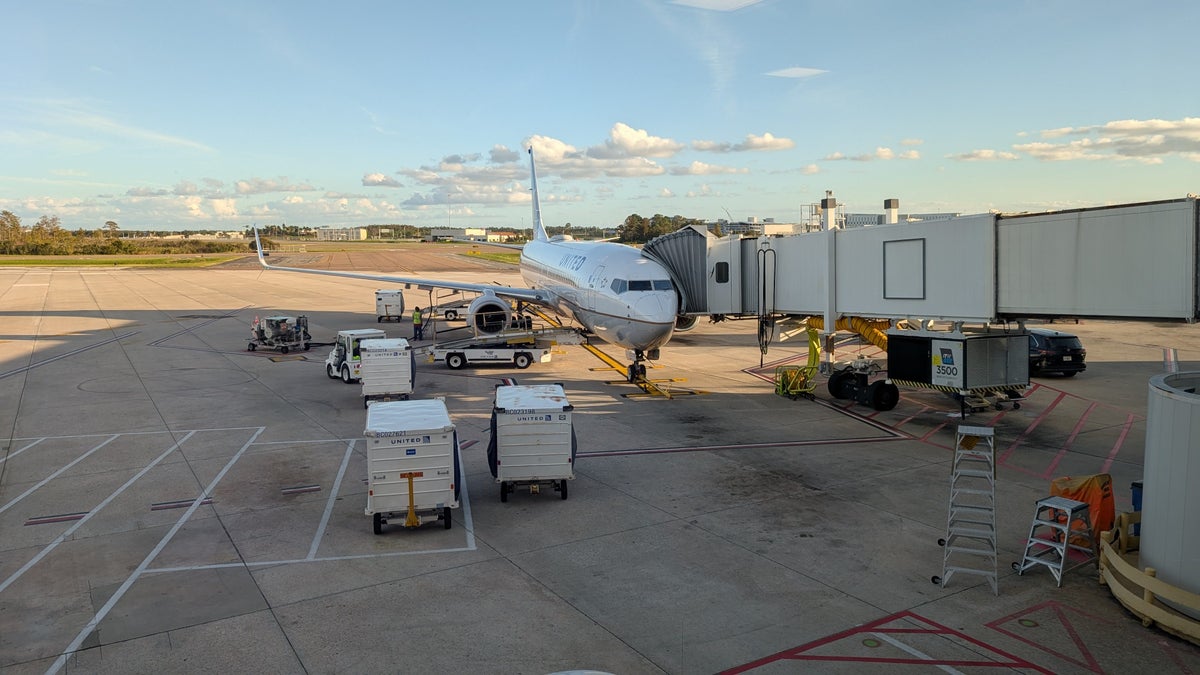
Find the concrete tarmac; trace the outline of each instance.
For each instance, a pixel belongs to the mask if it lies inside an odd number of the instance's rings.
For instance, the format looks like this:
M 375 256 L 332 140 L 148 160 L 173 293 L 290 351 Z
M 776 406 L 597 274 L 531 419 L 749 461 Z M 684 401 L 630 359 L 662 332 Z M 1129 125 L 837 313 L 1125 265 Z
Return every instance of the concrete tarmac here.
M 492 365 L 451 371 L 443 364 L 419 363 L 414 397 L 444 397 L 462 442 L 463 500 L 448 531 L 438 523 L 409 530 L 394 522 L 376 536 L 365 509 L 365 412 L 358 387 L 325 377 L 325 346 L 287 354 L 245 350 L 255 316 L 305 314 L 315 341 L 330 342 L 340 329 L 383 327 L 391 337 L 411 337 L 410 323 L 376 323 L 373 291 L 381 284 L 236 266 L 205 270 L 0 268 L 0 640 L 0 672 L 529 673 L 587 670 L 615 673 L 954 672 L 1183 673 L 1200 671 L 1200 648 L 1143 625 L 1116 602 L 1089 564 L 1067 572 L 1060 588 L 1045 567 L 1018 576 L 1009 566 L 1023 551 L 1035 505 L 1055 477 L 1110 473 L 1118 511 L 1131 510 L 1130 482 L 1142 477 L 1148 379 L 1172 363 L 1181 370 L 1200 370 L 1200 326 L 1086 321 L 1061 327 L 1079 334 L 1088 350 L 1088 371 L 1074 378 L 1037 377 L 1023 407 L 957 417 L 958 405 L 939 393 L 905 389 L 896 409 L 882 413 L 831 398 L 822 380 L 813 401 L 774 394 L 774 367 L 804 362 L 807 344 L 778 341 L 760 355 L 752 322 L 704 323 L 674 338 L 649 374 L 676 395 L 670 400 L 629 397 L 637 391 L 579 346 L 562 347 L 549 362 L 524 370 Z M 574 407 L 579 456 L 568 499 L 520 491 L 502 504 L 486 460 L 492 392 L 505 377 L 523 384 L 562 383 Z M 961 423 L 995 428 L 999 573 L 997 595 L 982 576 L 956 575 L 943 588 L 930 580 L 941 572 L 955 430 Z M 512 268 L 482 262 L 463 265 L 459 280 L 520 283 Z M 410 275 L 447 267 L 439 248 L 388 266 Z M 847 344 L 838 357 L 878 353 L 871 347 Z M 427 292 L 407 291 L 408 306 L 430 304 Z M 462 323 L 436 326 L 445 340 Z

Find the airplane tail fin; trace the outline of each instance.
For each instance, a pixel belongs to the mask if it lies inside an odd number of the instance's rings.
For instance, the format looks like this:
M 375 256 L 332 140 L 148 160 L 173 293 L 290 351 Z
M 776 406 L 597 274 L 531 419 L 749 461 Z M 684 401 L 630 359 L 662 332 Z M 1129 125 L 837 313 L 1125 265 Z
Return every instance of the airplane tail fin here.
M 531 146 L 528 151 L 530 157 L 532 198 L 534 239 L 544 241 L 549 239 L 546 231 L 543 225 L 540 212 L 540 204 L 537 187 L 536 176 L 536 172 L 534 162 L 533 150 Z

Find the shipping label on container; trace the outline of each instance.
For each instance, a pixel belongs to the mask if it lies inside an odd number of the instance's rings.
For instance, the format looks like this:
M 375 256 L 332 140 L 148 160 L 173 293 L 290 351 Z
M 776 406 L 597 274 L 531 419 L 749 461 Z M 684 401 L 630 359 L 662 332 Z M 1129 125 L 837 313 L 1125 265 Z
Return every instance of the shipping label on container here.
M 963 388 L 964 377 L 962 342 L 958 341 L 931 340 L 931 384 L 952 387 L 959 389 Z

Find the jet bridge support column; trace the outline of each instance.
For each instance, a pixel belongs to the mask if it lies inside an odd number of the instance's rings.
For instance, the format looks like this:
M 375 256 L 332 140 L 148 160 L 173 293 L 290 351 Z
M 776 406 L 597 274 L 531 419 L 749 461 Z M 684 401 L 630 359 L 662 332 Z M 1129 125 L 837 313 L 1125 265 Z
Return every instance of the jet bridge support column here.
M 822 236 L 826 237 L 826 291 L 823 332 L 824 336 L 824 360 L 821 366 L 821 372 L 828 374 L 832 372 L 832 367 L 835 343 L 836 321 L 837 317 L 836 302 L 836 232 L 830 228 L 824 232 Z

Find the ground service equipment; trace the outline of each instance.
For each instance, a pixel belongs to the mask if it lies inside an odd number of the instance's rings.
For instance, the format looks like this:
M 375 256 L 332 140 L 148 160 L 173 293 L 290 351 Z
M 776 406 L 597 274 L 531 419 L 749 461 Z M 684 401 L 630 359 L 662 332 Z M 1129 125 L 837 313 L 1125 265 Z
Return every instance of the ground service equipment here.
M 402 290 L 375 290 L 377 322 L 390 321 L 402 321 L 405 309 L 404 298 Z
M 361 376 L 361 369 L 360 341 L 368 339 L 383 339 L 387 337 L 385 331 L 378 329 L 356 329 L 339 331 L 335 343 L 326 360 L 326 373 L 331 378 L 336 378 L 340 376 L 343 382 L 348 384 L 358 381 Z
M 497 387 L 491 421 L 491 438 L 488 450 L 488 460 L 492 474 L 500 486 L 501 502 L 508 502 L 508 497 L 518 486 L 527 487 L 531 493 L 538 494 L 542 486 L 549 486 L 558 491 L 564 501 L 568 496 L 568 481 L 574 479 L 574 463 L 577 445 L 572 423 L 572 410 L 561 384 L 547 385 L 505 385 Z
M 360 370 L 364 408 L 377 401 L 396 400 L 407 400 L 413 391 L 415 371 L 415 355 L 407 340 L 402 338 L 391 339 L 364 339 L 359 342 L 361 359 Z
M 309 350 L 311 337 L 308 332 L 307 316 L 302 315 L 297 317 L 287 316 L 269 316 L 262 319 L 256 317 L 251 326 L 251 337 L 247 347 L 247 351 L 254 351 L 260 346 L 271 349 L 276 349 L 282 354 L 286 354 L 292 349 Z
M 888 331 L 888 376 L 891 383 L 903 386 L 943 391 L 958 399 L 963 415 L 993 407 L 999 411 L 1005 403 L 1017 410 L 1029 385 L 1029 336 L 1025 331 L 966 332 L 952 331 L 926 331 L 893 329 Z
M 402 519 L 404 527 L 417 527 L 424 523 L 442 519 L 445 530 L 452 527 L 451 509 L 459 507 L 460 466 L 457 433 L 442 399 L 376 402 L 368 407 L 366 424 L 368 487 L 365 514 L 372 517 L 374 534 L 381 534 L 389 520 Z

